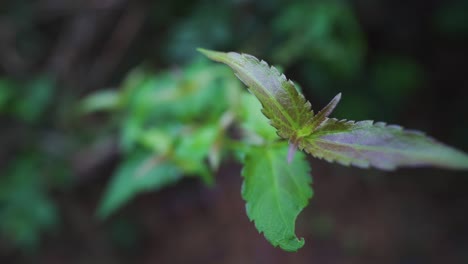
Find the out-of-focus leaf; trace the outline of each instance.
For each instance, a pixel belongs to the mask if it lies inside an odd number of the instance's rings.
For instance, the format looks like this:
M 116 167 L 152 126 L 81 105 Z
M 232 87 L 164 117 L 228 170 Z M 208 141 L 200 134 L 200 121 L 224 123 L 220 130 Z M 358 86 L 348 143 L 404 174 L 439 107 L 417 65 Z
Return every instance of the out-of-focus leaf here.
M 158 190 L 169 185 L 173 184 L 182 178 L 182 174 L 179 168 L 169 161 L 166 160 L 164 156 L 153 156 L 143 153 L 132 153 L 117 169 L 110 182 L 98 210 L 98 216 L 104 218 L 108 216 L 133 198 L 137 194 L 146 191 Z
M 140 138 L 144 129 L 144 123 L 142 118 L 138 118 L 137 116 L 129 115 L 129 117 L 122 123 L 122 127 L 120 133 L 120 146 L 124 152 L 130 152 L 134 148 L 136 143 Z
M 10 80 L 4 78 L 0 78 L 0 112 L 2 112 L 6 110 L 7 106 L 7 104 L 13 96 L 13 92 L 16 88 L 14 83 Z
M 121 85 L 120 88 L 122 91 L 122 102 L 126 102 L 130 99 L 131 95 L 134 91 L 134 89 L 138 89 L 143 85 L 146 80 L 152 76 L 149 72 L 148 72 L 142 67 L 137 67 L 137 68 L 131 71 L 127 74 L 125 79 Z
M 273 55 L 277 63 L 285 64 L 289 64 L 305 57 L 311 60 L 311 63 L 316 63 L 319 65 L 318 69 L 323 71 L 330 76 L 339 76 L 341 79 L 353 77 L 360 68 L 365 50 L 365 43 L 362 32 L 350 5 L 346 1 L 326 0 L 312 0 L 308 1 L 297 1 L 288 6 L 273 22 L 273 27 L 278 38 L 284 40 L 278 42 L 278 47 L 274 50 Z
M 110 111 L 118 109 L 120 105 L 121 99 L 120 95 L 117 91 L 113 90 L 100 90 L 83 99 L 79 107 L 80 112 L 86 114 L 99 111 Z
M 139 142 L 146 148 L 152 150 L 157 153 L 168 153 L 173 144 L 175 140 L 175 136 L 174 132 L 169 129 L 164 130 L 160 128 L 151 128 L 142 132 L 139 137 Z
M 167 124 L 160 128 L 152 128 L 148 130 L 138 132 L 138 142 L 144 147 L 153 151 L 153 155 L 147 154 L 130 152 L 130 156 L 126 158 L 116 171 L 108 188 L 98 211 L 98 215 L 103 218 L 109 215 L 139 193 L 151 190 L 158 190 L 176 182 L 185 175 L 190 175 L 199 176 L 206 184 L 213 184 L 213 177 L 211 171 L 208 166 L 207 159 L 216 144 L 220 144 L 222 140 L 219 124 L 195 126 L 188 125 L 184 126 L 172 126 Z
M 181 95 L 177 101 L 177 107 L 186 111 L 181 117 L 185 119 L 211 120 L 218 120 L 227 109 L 229 100 L 227 96 L 231 91 L 227 89 L 234 89 L 237 87 L 231 87 L 234 78 L 228 69 L 219 65 L 212 65 L 206 60 L 202 60 L 193 63 L 184 71 L 184 75 L 180 85 L 181 91 Z
M 242 195 L 246 203 L 246 208 L 249 219 L 254 222 L 258 231 L 264 234 L 267 240 L 274 246 L 278 246 L 287 251 L 296 251 L 304 245 L 304 239 L 297 238 L 295 234 L 295 222 L 298 215 L 307 204 L 313 193 L 310 185 L 311 179 L 309 174 L 310 168 L 303 154 L 299 153 L 295 158 L 291 165 L 287 163 L 285 158 L 287 150 L 287 144 L 271 145 L 252 147 L 246 156 L 242 173 L 244 180 L 242 191 Z
M 314 156 L 331 162 L 335 161 L 343 165 L 352 165 L 365 168 L 371 166 L 380 169 L 387 170 L 391 170 L 401 166 L 432 166 L 451 169 L 468 169 L 468 155 L 462 152 L 436 141 L 420 132 L 411 130 L 405 130 L 398 126 L 392 125 L 387 125 L 381 122 L 375 123 L 371 121 L 362 121 L 358 122 L 333 119 L 327 119 L 315 132 L 300 142 L 299 147 Z
M 227 69 L 216 65 L 210 65 L 203 61 L 199 61 L 191 64 L 181 72 L 164 72 L 145 78 L 138 74 L 133 77 L 134 81 L 126 81 L 126 102 L 125 111 L 126 118 L 123 124 L 121 143 L 125 150 L 130 150 L 143 132 L 150 128 L 170 125 L 175 126 L 195 122 L 205 122 L 218 120 L 228 108 L 230 103 L 228 96 L 232 92 L 228 89 L 237 89 L 233 82 L 233 78 L 229 78 Z M 131 85 L 139 86 L 131 88 Z
M 184 173 L 189 174 L 197 175 L 201 176 L 205 183 L 212 184 L 214 181 L 212 174 L 207 162 L 208 157 L 210 152 L 218 141 L 220 140 L 219 135 L 220 131 L 218 125 L 207 125 L 199 127 L 194 127 L 193 130 L 180 134 L 180 140 L 175 148 L 174 158 L 178 166 L 183 169 Z
M 196 53 L 193 48 L 197 46 L 211 47 L 224 46 L 232 42 L 234 34 L 230 33 L 233 31 L 233 25 L 231 21 L 233 16 L 232 7 L 228 6 L 233 4 L 231 1 L 215 1 L 207 4 L 199 3 L 192 9 L 189 16 L 183 18 L 181 21 L 174 25 L 168 36 L 164 54 L 167 59 L 172 62 L 183 62 L 195 57 Z
M 270 119 L 271 125 L 277 129 L 280 136 L 287 139 L 296 138 L 310 133 L 312 129 L 309 122 L 311 121 L 313 114 L 310 103 L 305 100 L 304 96 L 297 91 L 293 82 L 287 79 L 284 75 L 279 73 L 276 68 L 268 66 L 266 62 L 260 61 L 253 56 L 246 54 L 240 54 L 233 52 L 226 53 L 200 49 L 198 50 L 212 60 L 224 63 L 233 69 L 240 80 L 244 82 L 249 89 L 257 98 L 261 103 L 263 107 L 262 111 L 265 116 Z

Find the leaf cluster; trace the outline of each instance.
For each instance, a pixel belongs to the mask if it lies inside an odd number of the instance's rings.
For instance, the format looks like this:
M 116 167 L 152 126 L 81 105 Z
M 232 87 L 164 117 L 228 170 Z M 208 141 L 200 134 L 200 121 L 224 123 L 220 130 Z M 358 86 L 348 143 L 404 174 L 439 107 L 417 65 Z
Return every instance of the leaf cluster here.
M 295 236 L 295 219 L 308 203 L 313 194 L 311 186 L 310 167 L 303 152 L 295 154 L 296 148 L 314 156 L 332 162 L 364 168 L 373 167 L 389 171 L 402 166 L 434 166 L 452 169 L 468 169 L 468 156 L 462 152 L 436 141 L 422 133 L 379 122 L 338 120 L 329 117 L 341 99 L 340 93 L 321 110 L 315 113 L 310 104 L 296 86 L 275 68 L 249 54 L 225 53 L 199 49 L 208 58 L 228 65 L 248 88 L 248 93 L 226 68 L 203 60 L 195 62 L 182 70 L 166 71 L 153 75 L 140 68 L 132 72 L 119 90 L 101 91 L 86 98 L 81 105 L 82 112 L 117 110 L 124 119 L 118 121 L 121 147 L 124 157 L 123 161 L 116 170 L 97 213 L 102 217 L 106 217 L 122 206 L 140 192 L 159 190 L 189 176 L 198 177 L 210 186 L 214 182 L 213 175 L 224 158 L 231 156 L 238 157 L 243 166 L 242 173 L 243 179 L 242 196 L 246 202 L 246 209 L 248 217 L 271 244 L 288 251 L 296 251 L 304 245 L 304 240 Z

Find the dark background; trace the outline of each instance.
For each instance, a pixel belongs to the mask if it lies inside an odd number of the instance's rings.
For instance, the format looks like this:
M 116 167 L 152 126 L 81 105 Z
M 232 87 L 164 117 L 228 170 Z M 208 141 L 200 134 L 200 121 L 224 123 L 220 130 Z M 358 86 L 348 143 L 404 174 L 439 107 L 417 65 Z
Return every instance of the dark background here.
M 306 245 L 297 253 L 287 253 L 272 247 L 247 219 L 240 193 L 240 165 L 233 161 L 223 162 L 214 188 L 205 187 L 199 180 L 189 179 L 161 191 L 141 194 L 107 220 L 101 221 L 95 217 L 95 210 L 115 167 L 122 159 L 111 133 L 98 135 L 109 139 L 97 147 L 90 143 L 97 137 L 96 128 L 107 122 L 108 116 L 77 117 L 72 106 L 85 96 L 99 89 L 118 86 L 130 70 L 145 62 L 156 71 L 181 67 L 201 55 L 194 50 L 198 47 L 247 52 L 281 67 L 288 77 L 298 82 L 315 109 L 322 107 L 338 92 L 344 93 L 335 115 L 340 118 L 381 120 L 424 131 L 443 142 L 468 151 L 468 15 L 468 0 L 435 1 L 356 0 L 352 1 L 282 1 L 278 0 L 166 1 L 91 0 L 85 1 L 60 0 L 6 1 L 0 4 L 0 263 L 363 263 L 468 263 L 468 184 L 467 173 L 434 169 L 401 169 L 394 172 L 354 169 L 311 159 L 315 195 L 298 220 L 297 234 L 306 239 Z

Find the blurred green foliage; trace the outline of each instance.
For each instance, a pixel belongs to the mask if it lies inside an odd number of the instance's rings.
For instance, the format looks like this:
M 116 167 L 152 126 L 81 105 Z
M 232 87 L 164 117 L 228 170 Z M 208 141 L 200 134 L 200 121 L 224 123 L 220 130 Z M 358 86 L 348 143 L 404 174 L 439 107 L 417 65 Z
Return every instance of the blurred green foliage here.
M 440 33 L 456 37 L 462 37 L 468 35 L 468 18 L 466 15 L 468 8 L 468 1 L 464 0 L 453 0 L 451 1 L 447 1 L 441 8 L 437 10 L 436 14 L 434 17 L 434 22 L 436 30 Z
M 355 77 L 357 72 L 360 70 L 365 50 L 365 44 L 362 31 L 352 10 L 346 1 L 316 1 L 303 1 L 295 2 L 286 8 L 279 16 L 274 19 L 273 24 L 274 32 L 278 35 L 279 43 L 272 53 L 277 62 L 282 65 L 287 65 L 300 60 L 307 60 L 318 65 L 317 69 L 323 74 L 328 74 L 335 78 L 344 79 Z
M 217 65 L 208 65 L 204 60 L 195 62 L 182 69 L 161 72 L 154 74 L 141 68 L 131 72 L 118 91 L 100 91 L 85 99 L 81 105 L 82 112 L 110 110 L 121 118 L 117 123 L 120 128 L 120 145 L 124 155 L 124 160 L 116 170 L 99 210 L 99 216 L 105 217 L 125 203 L 139 192 L 158 189 L 178 181 L 183 175 L 198 175 L 208 184 L 213 184 L 212 169 L 218 168 L 226 138 L 226 130 L 232 114 L 229 110 L 239 103 L 237 99 L 241 90 L 239 83 L 229 71 Z
M 53 79 L 48 75 L 44 74 L 29 80 L 21 80 L 5 77 L 0 79 L 0 116 L 9 120 L 13 127 L 2 130 L 2 141 L 3 151 L 16 153 L 2 162 L 8 162 L 0 171 L 0 233 L 13 247 L 17 246 L 29 250 L 34 250 L 40 242 L 40 235 L 45 231 L 50 231 L 56 228 L 59 219 L 56 205 L 49 195 L 49 191 L 54 188 L 62 188 L 67 185 L 71 168 L 63 152 L 63 147 L 54 138 L 52 130 L 46 131 L 40 127 L 40 122 L 48 122 L 49 118 L 46 114 L 50 111 L 56 87 Z
M 259 106 L 253 98 L 240 92 L 243 88 L 228 69 L 198 60 L 197 47 L 247 52 L 284 66 L 291 79 L 299 79 L 305 93 L 317 109 L 338 92 L 343 92 L 345 98 L 336 112 L 338 117 L 395 121 L 410 109 L 410 98 L 419 94 L 427 84 L 427 69 L 420 60 L 396 48 L 369 54 L 369 50 L 378 48 L 370 46 L 368 32 L 378 30 L 391 36 L 391 25 L 402 26 L 392 13 L 389 20 L 364 31 L 360 23 L 368 23 L 356 11 L 356 3 L 347 0 L 251 1 L 234 0 L 186 2 L 182 0 L 147 3 L 143 27 L 124 60 L 104 87 L 82 101 L 81 97 L 89 92 L 87 76 L 57 78 L 58 73 L 48 71 L 55 51 L 68 48 L 60 40 L 69 37 L 83 50 L 58 55 L 78 67 L 67 70 L 78 73 L 89 66 L 105 38 L 99 35 L 94 45 L 79 42 L 82 36 L 72 34 L 75 17 L 90 10 L 85 8 L 76 10 L 66 4 L 48 9 L 47 1 L 18 0 L 0 2 L 0 55 L 3 59 L 13 46 L 18 58 L 27 62 L 14 68 L 15 59 L 2 61 L 0 75 L 0 239 L 15 248 L 31 249 L 38 246 L 41 234 L 60 226 L 60 210 L 52 193 L 63 191 L 78 185 L 77 169 L 73 165 L 75 154 L 94 142 L 117 135 L 121 160 L 113 174 L 98 211 L 100 216 L 107 216 L 140 192 L 155 190 L 174 183 L 188 175 L 197 175 L 210 185 L 213 181 L 212 169 L 216 169 L 226 154 L 221 146 L 228 146 L 226 126 L 236 119 L 242 120 L 240 130 L 252 132 L 242 136 L 252 143 L 275 134 L 256 120 Z M 427 32 L 460 39 L 467 34 L 467 0 L 440 1 L 430 17 L 431 27 Z M 459 140 L 466 143 L 466 124 L 446 129 Z M 88 64 L 81 64 L 64 55 L 81 58 Z M 237 108 L 235 117 L 225 113 Z M 142 61 L 155 67 L 138 66 Z M 454 110 L 467 112 L 463 105 Z M 108 112 L 103 115 L 88 115 L 96 112 Z M 110 89 L 117 82 L 120 89 Z M 82 117 L 76 114 L 77 104 Z M 6 41 L 11 34 L 13 41 Z
M 43 168 L 38 157 L 30 156 L 32 154 L 26 154 L 16 161 L 11 163 L 0 180 L 0 229 L 2 234 L 19 246 L 29 249 L 34 248 L 39 241 L 41 231 L 52 229 L 57 222 L 57 213 L 56 208 L 52 201 L 47 196 L 46 191 L 47 186 L 44 186 L 47 182 L 42 173 Z

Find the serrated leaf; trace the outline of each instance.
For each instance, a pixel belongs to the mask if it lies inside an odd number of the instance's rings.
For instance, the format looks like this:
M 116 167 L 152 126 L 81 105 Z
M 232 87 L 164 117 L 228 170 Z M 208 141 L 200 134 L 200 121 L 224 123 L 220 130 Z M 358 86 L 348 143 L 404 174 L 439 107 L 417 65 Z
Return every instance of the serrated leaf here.
M 347 121 L 340 121 L 328 118 L 340 100 L 341 94 L 337 95 L 323 110 L 314 115 L 310 108 L 310 103 L 305 100 L 302 94 L 297 91 L 293 83 L 289 81 L 273 67 L 269 67 L 266 62 L 261 61 L 250 55 L 231 52 L 227 53 L 198 49 L 210 59 L 227 64 L 232 68 L 236 74 L 248 87 L 261 103 L 263 107 L 262 111 L 276 129 L 278 135 L 290 141 L 290 147 L 287 157 L 291 160 L 297 146 L 316 157 L 323 158 L 329 161 L 336 161 L 344 165 L 353 165 L 361 167 L 368 167 L 372 166 L 380 169 L 389 170 L 402 166 L 432 166 L 453 169 L 468 169 L 468 155 L 460 151 L 443 144 L 417 131 L 405 130 L 398 126 L 387 126 L 383 123 L 374 123 L 370 121 L 353 122 Z
M 182 178 L 182 174 L 176 166 L 160 156 L 153 156 L 142 153 L 134 153 L 123 162 L 116 170 L 101 202 L 97 213 L 99 217 L 104 218 L 108 216 L 123 205 L 130 200 L 137 194 L 144 191 L 157 190 L 172 184 L 178 181 Z
M 468 156 L 462 152 L 437 141 L 425 135 L 421 132 L 413 130 L 406 130 L 399 126 L 393 125 L 387 125 L 381 122 L 375 123 L 372 121 L 362 121 L 358 122 L 333 119 L 334 118 L 325 120 L 322 124 L 315 132 L 301 141 L 298 147 L 315 156 L 331 162 L 334 161 L 344 165 L 352 165 L 365 168 L 371 166 L 379 169 L 388 170 L 392 170 L 398 167 L 405 166 L 413 167 L 420 166 L 432 166 L 450 169 L 468 169 Z
M 249 219 L 254 222 L 258 231 L 264 234 L 267 240 L 274 246 L 278 246 L 287 251 L 296 251 L 304 245 L 304 238 L 298 239 L 295 234 L 295 222 L 298 215 L 307 204 L 313 193 L 310 185 L 311 179 L 309 174 L 310 168 L 302 153 L 298 154 L 291 164 L 287 164 L 285 158 L 287 151 L 287 144 L 269 145 L 252 147 L 245 157 L 244 166 L 242 173 L 244 180 L 242 191 L 242 195 L 246 203 L 246 209 Z
M 310 122 L 313 116 L 310 102 L 306 101 L 303 95 L 298 92 L 293 82 L 289 80 L 275 68 L 270 66 L 264 61 L 260 61 L 253 56 L 246 54 L 241 54 L 233 52 L 226 53 L 200 49 L 198 50 L 212 60 L 224 63 L 233 69 L 240 80 L 248 87 L 250 92 L 254 94 L 261 103 L 263 107 L 262 112 L 271 121 L 271 125 L 277 129 L 277 134 L 286 139 L 301 137 L 310 133 L 311 129 Z

